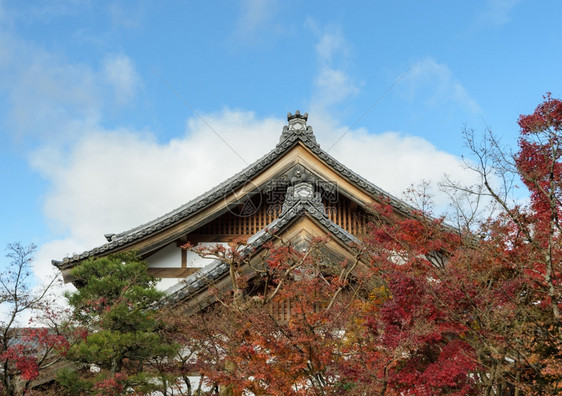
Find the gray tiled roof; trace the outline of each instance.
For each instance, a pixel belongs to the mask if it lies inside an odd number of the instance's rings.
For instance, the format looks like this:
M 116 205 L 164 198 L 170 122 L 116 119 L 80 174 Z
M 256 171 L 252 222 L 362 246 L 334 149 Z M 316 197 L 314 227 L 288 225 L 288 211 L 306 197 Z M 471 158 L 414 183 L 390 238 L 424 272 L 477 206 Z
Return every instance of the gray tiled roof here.
M 342 164 L 320 148 L 315 139 L 312 129 L 309 125 L 304 131 L 292 131 L 284 127 L 282 139 L 273 150 L 240 172 L 214 188 L 180 207 L 154 220 L 116 235 L 108 234 L 109 242 L 88 251 L 65 258 L 61 261 L 53 260 L 53 265 L 60 269 L 72 268 L 79 261 L 102 254 L 104 255 L 122 249 L 155 233 L 175 225 L 190 217 L 201 210 L 223 198 L 228 193 L 242 186 L 248 181 L 268 168 L 300 141 L 309 149 L 327 164 L 349 181 L 373 196 L 389 201 L 391 205 L 404 214 L 411 212 L 414 208 L 371 183 Z
M 288 210 L 263 229 L 251 237 L 241 253 L 244 256 L 249 255 L 265 243 L 273 239 L 274 235 L 280 230 L 301 215 L 308 214 L 321 224 L 335 237 L 346 244 L 361 243 L 358 239 L 335 223 L 331 221 L 322 208 L 319 208 L 312 199 L 305 198 L 296 203 Z M 229 272 L 229 265 L 219 260 L 213 260 L 212 262 L 200 270 L 181 281 L 167 290 L 167 295 L 161 304 L 173 304 L 186 299 L 223 277 Z

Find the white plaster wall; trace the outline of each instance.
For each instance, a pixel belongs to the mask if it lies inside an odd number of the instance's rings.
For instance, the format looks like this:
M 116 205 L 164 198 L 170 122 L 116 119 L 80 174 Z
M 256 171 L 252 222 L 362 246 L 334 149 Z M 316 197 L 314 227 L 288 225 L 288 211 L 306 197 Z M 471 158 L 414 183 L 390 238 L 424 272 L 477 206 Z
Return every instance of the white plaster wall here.
M 187 387 L 182 381 L 181 385 L 168 388 L 168 394 L 177 395 L 175 394 L 182 395 L 187 394 Z M 193 376 L 188 376 L 191 386 L 191 394 L 196 394 L 198 388 L 202 378 Z M 206 394 L 212 390 L 212 388 L 201 383 L 201 391 Z M 157 391 L 150 394 L 152 396 L 163 396 L 163 392 Z
M 191 251 L 187 251 L 187 268 L 194 268 L 203 267 L 207 265 L 212 262 L 213 258 L 203 258 L 198 254 Z M 212 247 L 220 244 L 228 248 L 228 242 L 202 242 L 197 245 L 197 247 L 203 246 L 201 247 Z
M 145 259 L 148 264 L 149 268 L 181 268 L 181 249 L 174 243 L 172 243 Z M 195 252 L 187 251 L 187 258 L 186 260 L 188 268 L 201 268 L 209 264 L 213 261 L 213 258 L 203 258 Z M 156 286 L 158 290 L 165 291 L 174 286 L 185 278 L 162 278 L 157 284 Z M 203 246 L 213 246 L 219 243 L 228 246 L 228 243 L 224 242 L 204 242 L 199 244 Z
M 165 291 L 170 288 L 174 286 L 179 282 L 185 279 L 186 278 L 161 278 L 159 282 L 156 284 L 156 288 L 161 291 Z
M 167 246 L 161 249 L 144 260 L 148 263 L 149 268 L 172 268 L 181 267 L 181 249 L 174 243 L 172 243 Z

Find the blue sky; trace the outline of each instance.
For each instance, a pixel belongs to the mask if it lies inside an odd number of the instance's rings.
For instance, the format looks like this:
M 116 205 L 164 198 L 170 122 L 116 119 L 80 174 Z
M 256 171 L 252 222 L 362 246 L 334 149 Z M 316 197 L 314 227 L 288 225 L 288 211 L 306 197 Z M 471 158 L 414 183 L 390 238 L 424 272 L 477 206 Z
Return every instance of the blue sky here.
M 0 246 L 13 241 L 39 244 L 35 270 L 43 277 L 50 269 L 50 261 L 104 243 L 103 233 L 118 232 L 169 211 L 225 179 L 275 146 L 288 111 L 307 111 L 321 147 L 328 148 L 351 128 L 329 153 L 386 190 L 398 195 L 410 184 L 425 179 L 437 183 L 445 171 L 460 180 L 470 180 L 459 164 L 465 151 L 461 132 L 465 125 L 482 132 L 488 125 L 507 145 L 516 143 L 518 114 L 531 113 L 547 91 L 561 97 L 562 3 L 551 1 L 521 1 L 497 0 L 462 2 L 440 1 L 227 1 L 0 1 L 0 175 L 3 187 Z M 169 86 L 182 96 L 205 120 L 198 119 Z M 360 121 L 356 122 L 402 75 L 401 79 Z M 220 140 L 207 124 L 233 147 L 236 154 Z

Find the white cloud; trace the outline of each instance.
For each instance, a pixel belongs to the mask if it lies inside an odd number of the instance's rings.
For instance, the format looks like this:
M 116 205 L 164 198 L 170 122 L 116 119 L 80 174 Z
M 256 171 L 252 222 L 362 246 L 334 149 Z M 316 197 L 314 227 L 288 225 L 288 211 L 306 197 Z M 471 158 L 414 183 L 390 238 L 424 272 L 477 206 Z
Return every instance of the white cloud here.
M 512 10 L 522 0 L 488 0 L 486 3 L 486 7 L 480 18 L 482 23 L 486 25 L 500 26 L 506 24 L 511 19 L 510 14 Z
M 336 56 L 347 55 L 347 48 L 348 44 L 339 29 L 332 29 L 319 34 L 319 39 L 315 49 L 319 59 L 321 62 L 328 63 L 332 62 Z M 308 23 L 314 30 L 318 32 L 318 28 L 311 22 Z
M 12 8 L 11 12 L 16 18 L 24 20 L 28 22 L 38 20 L 44 22 L 63 16 L 71 16 L 81 11 L 85 7 L 90 9 L 91 3 L 89 0 L 52 0 L 48 1 L 36 2 L 27 4 L 23 9 Z
M 241 14 L 238 20 L 235 35 L 243 37 L 247 39 L 257 31 L 267 26 L 275 14 L 277 7 L 277 0 L 241 0 Z
M 102 242 L 104 233 L 120 231 L 156 217 L 176 207 L 217 184 L 230 173 L 243 168 L 245 164 L 200 120 L 190 120 L 185 137 L 162 144 L 157 143 L 150 133 L 125 129 L 110 131 L 99 128 L 87 130 L 72 146 L 60 161 L 52 161 L 51 147 L 45 147 L 32 155 L 32 164 L 52 185 L 52 189 L 46 198 L 45 213 L 59 228 L 82 240 Z M 252 113 L 239 113 L 226 111 L 219 116 L 209 115 L 205 119 L 248 162 L 254 161 L 259 153 L 263 153 L 274 147 L 281 122 L 271 119 L 256 122 Z
M 111 18 L 113 25 L 128 28 L 137 28 L 141 26 L 142 22 L 146 15 L 144 4 L 140 2 L 128 3 L 126 9 L 122 3 L 112 2 L 108 7 L 108 12 Z
M 468 92 L 460 82 L 454 77 L 452 72 L 446 64 L 439 63 L 430 57 L 417 62 L 404 78 L 400 86 L 400 90 L 406 91 L 410 100 L 423 101 L 425 104 L 433 107 L 442 106 L 450 102 L 452 102 L 464 109 L 473 113 L 478 113 L 482 110 L 474 98 L 472 98 Z
M 105 112 L 129 103 L 134 99 L 140 85 L 139 79 L 133 61 L 125 55 L 118 53 L 106 56 L 98 65 L 91 66 L 86 64 L 69 62 L 63 54 L 48 51 L 24 40 L 6 30 L 0 30 L 0 89 L 10 105 L 3 109 L 11 133 L 41 141 L 64 142 L 82 134 L 81 130 L 86 129 L 98 123 Z M 56 1 L 52 7 L 58 6 Z
M 82 130 L 87 130 L 98 123 L 105 112 L 127 104 L 133 100 L 140 84 L 134 65 L 130 58 L 122 54 L 109 55 L 95 70 L 86 65 L 67 63 L 65 59 L 21 42 L 5 34 L 0 34 L 0 39 L 7 43 L 4 51 L 0 50 L 0 57 L 5 61 L 3 65 L 4 71 L 0 77 L 0 85 L 10 96 L 10 106 L 7 110 L 9 124 L 13 132 L 23 136 L 30 136 L 41 141 L 50 141 L 63 142 L 83 134 Z
M 0 0 L 0 21 L 5 22 L 6 20 L 6 12 L 4 6 L 4 1 L 6 0 Z
M 429 142 L 423 138 L 390 131 L 380 134 L 371 134 L 363 129 L 349 133 L 340 140 L 330 151 L 333 156 L 339 159 L 350 168 L 395 196 L 400 197 L 406 189 L 423 181 L 429 182 L 436 186 L 441 181 L 445 173 L 453 175 L 457 179 L 467 182 L 474 180 L 471 173 L 464 170 L 462 163 L 457 157 L 439 150 Z M 446 197 L 442 195 L 437 195 L 435 204 L 440 205 L 446 205 Z
M 17 82 L 13 84 L 11 93 L 12 99 L 11 119 L 16 129 L 23 134 L 32 134 L 37 137 L 46 138 L 54 137 L 63 135 L 67 121 L 79 119 L 85 121 L 93 122 L 98 119 L 101 104 L 98 90 L 93 73 L 89 69 L 79 66 L 56 63 L 48 55 L 42 54 L 35 57 L 17 78 Z M 57 131 L 53 126 L 58 125 Z
M 336 70 L 328 66 L 323 66 L 315 80 L 316 92 L 313 104 L 314 107 L 318 106 L 323 108 L 340 103 L 350 96 L 357 94 L 359 90 L 352 81 L 351 77 L 341 70 Z
M 11 132 L 23 136 L 32 136 L 39 139 L 58 139 L 64 136 L 67 120 L 95 121 L 98 117 L 102 103 L 98 86 L 95 82 L 95 72 L 83 65 L 67 63 L 60 57 L 37 48 L 6 32 L 0 32 L 1 50 L 1 59 L 0 88 L 9 100 L 10 105 L 4 109 Z
M 32 166 L 43 175 L 51 187 L 45 199 L 45 215 L 58 232 L 69 236 L 41 247 L 39 267 L 47 265 L 44 260 L 56 259 L 91 248 L 104 242 L 103 233 L 120 232 L 155 218 L 194 198 L 245 167 L 245 163 L 199 119 L 190 119 L 184 136 L 160 145 L 151 133 L 124 129 L 111 131 L 96 127 L 81 131 L 83 135 L 66 150 L 62 151 L 52 146 L 45 146 L 31 156 Z M 257 120 L 253 113 L 228 111 L 205 115 L 205 119 L 236 151 L 246 162 L 251 163 L 274 147 L 280 135 L 282 120 L 269 118 Z M 52 157 L 60 158 L 53 162 Z M 49 252 L 50 258 L 43 252 Z
M 311 101 L 311 112 L 325 113 L 329 113 L 329 107 L 341 103 L 351 96 L 357 94 L 359 90 L 355 82 L 345 70 L 345 66 L 349 53 L 349 45 L 340 30 L 335 28 L 331 28 L 321 29 L 312 19 L 308 18 L 306 23 L 313 33 L 317 35 L 318 39 L 315 49 L 317 58 L 318 68 L 317 74 L 314 80 L 314 90 Z
M 105 79 L 109 82 L 114 89 L 116 99 L 119 104 L 124 104 L 133 99 L 139 84 L 139 79 L 134 66 L 130 58 L 122 54 L 118 54 L 106 58 L 103 64 L 103 71 Z
M 467 185 L 477 182 L 474 174 L 470 171 L 466 170 L 462 159 L 438 149 L 433 144 L 421 137 L 409 135 L 399 131 L 388 131 L 376 134 L 364 128 L 350 130 L 347 126 L 340 125 L 333 117 L 327 114 L 317 115 L 313 112 L 309 118 L 314 127 L 315 133 L 322 148 L 349 168 L 386 191 L 397 197 L 402 197 L 405 190 L 422 182 L 429 182 L 433 187 L 431 192 L 435 195 L 434 200 L 438 212 L 444 211 L 449 202 L 447 196 L 438 190 L 438 185 L 446 174 L 454 180 Z

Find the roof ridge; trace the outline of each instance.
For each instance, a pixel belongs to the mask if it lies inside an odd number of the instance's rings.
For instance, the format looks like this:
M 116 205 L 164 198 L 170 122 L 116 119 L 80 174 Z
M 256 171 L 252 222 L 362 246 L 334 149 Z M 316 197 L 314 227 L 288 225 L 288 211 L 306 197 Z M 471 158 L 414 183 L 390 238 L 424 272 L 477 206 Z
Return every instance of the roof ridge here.
M 297 109 L 294 115 L 289 112 L 287 118 L 290 126 L 284 126 L 281 139 L 276 147 L 234 175 L 219 184 L 187 202 L 177 208 L 172 210 L 157 218 L 125 231 L 119 233 L 105 234 L 114 238 L 118 238 L 157 222 L 161 219 L 166 218 L 187 208 L 209 195 L 214 191 L 228 185 L 233 181 L 239 178 L 253 168 L 277 152 L 279 148 L 286 149 L 290 147 L 296 140 L 300 140 L 304 142 L 309 142 L 319 147 L 312 130 L 312 126 L 306 126 L 306 121 L 308 118 L 308 113 L 301 115 Z M 301 125 L 303 119 L 305 127 L 304 133 L 299 125 Z

